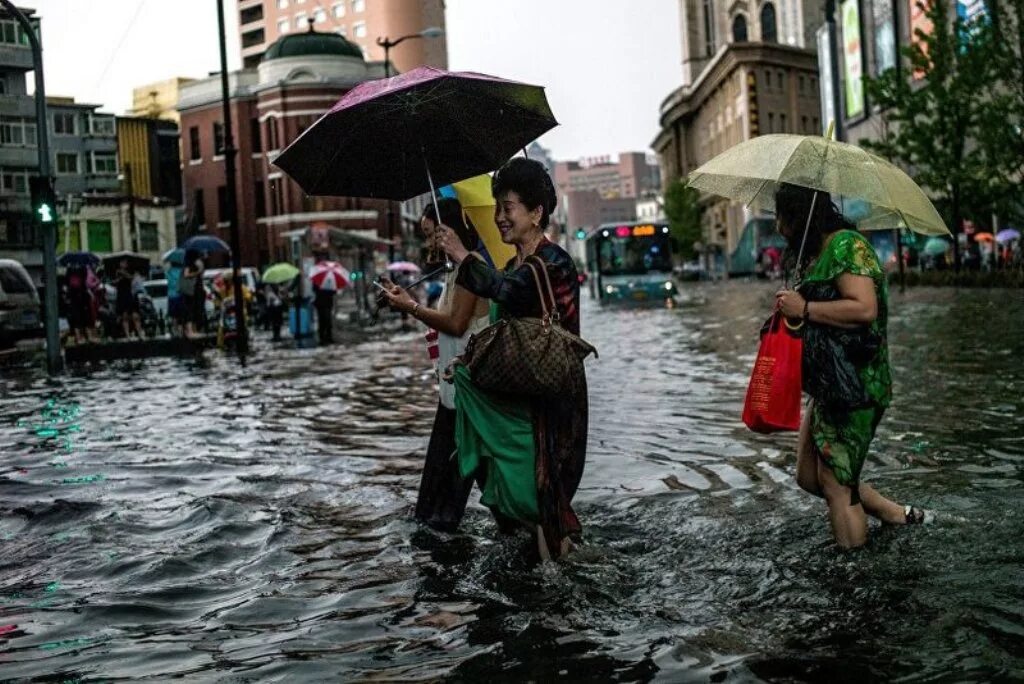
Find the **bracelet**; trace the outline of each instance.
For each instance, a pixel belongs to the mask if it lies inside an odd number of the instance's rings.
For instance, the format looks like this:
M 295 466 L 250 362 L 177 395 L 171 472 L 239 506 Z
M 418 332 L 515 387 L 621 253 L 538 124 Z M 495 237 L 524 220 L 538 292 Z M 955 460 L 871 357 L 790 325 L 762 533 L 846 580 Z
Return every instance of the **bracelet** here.
M 809 321 L 809 301 L 805 299 L 802 318 L 805 322 Z
M 415 318 L 420 307 L 420 303 L 419 302 L 415 302 L 414 306 L 410 312 L 410 316 L 411 315 Z

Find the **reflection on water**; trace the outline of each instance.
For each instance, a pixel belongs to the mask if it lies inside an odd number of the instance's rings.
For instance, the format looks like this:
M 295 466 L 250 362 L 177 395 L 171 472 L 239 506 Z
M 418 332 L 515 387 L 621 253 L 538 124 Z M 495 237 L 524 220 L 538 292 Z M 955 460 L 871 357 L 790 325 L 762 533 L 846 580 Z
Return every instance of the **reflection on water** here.
M 895 497 L 939 510 L 939 523 L 920 529 L 876 529 L 866 550 L 841 554 L 832 544 L 823 506 L 793 486 L 792 436 L 766 437 L 747 432 L 738 419 L 760 315 L 770 303 L 770 284 L 690 287 L 676 310 L 585 309 L 584 333 L 602 352 L 590 366 L 592 431 L 588 467 L 578 499 L 587 542 L 567 563 L 537 567 L 523 560 L 528 540 L 499 538 L 485 510 L 472 505 L 461 535 L 450 536 L 419 529 L 409 518 L 435 401 L 421 335 L 327 350 L 263 349 L 247 368 L 213 354 L 203 364 L 170 359 L 113 364 L 50 381 L 33 372 L 6 373 L 0 404 L 0 672 L 4 678 L 53 677 L 69 680 L 156 677 L 275 679 L 461 679 L 721 680 L 726 677 L 799 680 L 830 678 L 984 681 L 1024 676 L 1024 594 L 1021 493 L 1024 468 L 1024 301 L 1016 293 L 922 290 L 894 297 L 890 337 L 897 374 L 896 401 L 881 427 L 867 477 Z

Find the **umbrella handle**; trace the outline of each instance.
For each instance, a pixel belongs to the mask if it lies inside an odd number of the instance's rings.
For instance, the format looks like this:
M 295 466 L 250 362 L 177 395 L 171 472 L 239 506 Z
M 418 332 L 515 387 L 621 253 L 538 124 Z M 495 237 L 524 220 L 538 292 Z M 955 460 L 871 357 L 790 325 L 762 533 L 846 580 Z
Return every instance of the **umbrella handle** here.
M 441 219 L 440 212 L 438 207 L 435 187 L 426 157 L 425 148 L 421 146 L 424 156 L 424 161 L 430 189 L 432 202 L 435 210 L 436 222 L 439 226 L 441 223 Z M 455 268 L 446 252 L 446 258 L 444 267 L 446 271 L 451 271 Z

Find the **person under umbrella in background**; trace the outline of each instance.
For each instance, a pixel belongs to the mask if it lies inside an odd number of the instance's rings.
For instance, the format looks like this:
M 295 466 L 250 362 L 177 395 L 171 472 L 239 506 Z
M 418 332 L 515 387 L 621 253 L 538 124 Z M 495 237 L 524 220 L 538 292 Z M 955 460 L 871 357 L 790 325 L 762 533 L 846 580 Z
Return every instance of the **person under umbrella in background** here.
M 322 285 L 318 286 L 314 282 L 314 303 L 317 319 L 318 342 L 322 345 L 333 344 L 334 307 L 336 290 Z M 316 263 L 319 264 L 327 261 L 327 254 L 319 251 L 315 256 Z
M 384 295 L 393 309 L 409 314 L 437 332 L 438 348 L 437 369 L 439 381 L 439 401 L 425 459 L 415 510 L 416 518 L 433 528 L 450 532 L 457 528 L 464 514 L 474 479 L 461 477 L 458 459 L 451 458 L 455 448 L 455 387 L 444 378 L 455 358 L 463 353 L 470 336 L 489 325 L 489 302 L 456 283 L 456 271 L 450 271 L 445 278 L 445 286 L 436 310 L 422 307 L 416 298 L 400 286 L 385 281 Z M 438 199 L 437 208 L 442 215 L 439 221 L 433 204 L 428 204 L 421 217 L 421 227 L 429 246 L 433 248 L 436 227 L 440 224 L 451 228 L 467 250 L 475 250 L 480 239 L 473 225 L 465 220 L 461 205 L 455 198 Z
M 73 335 L 77 344 L 81 344 L 87 340 L 91 342 L 96 342 L 95 319 L 92 303 L 92 296 L 88 287 L 88 268 L 84 266 L 68 267 L 66 276 L 67 308 L 67 317 L 69 328 Z
M 826 193 L 783 182 L 774 199 L 779 232 L 788 240 L 786 264 L 797 271 L 798 291 L 784 289 L 777 292 L 777 308 L 786 318 L 804 320 L 804 387 L 813 400 L 804 414 L 797 445 L 797 484 L 807 492 L 826 499 L 834 537 L 843 548 L 861 547 L 867 540 L 868 529 L 865 513 L 889 524 L 909 524 L 926 522 L 925 510 L 892 502 L 859 478 L 878 425 L 893 396 L 887 341 L 888 298 L 886 276 L 870 243 L 840 214 Z M 811 340 L 845 331 L 839 362 L 853 364 L 863 399 L 854 404 L 836 395 L 838 379 L 827 376 L 829 365 L 813 350 L 819 345 Z M 799 264 L 797 254 L 802 241 L 806 241 Z
M 129 268 L 128 259 L 122 259 L 119 264 L 113 280 L 116 290 L 116 312 L 122 326 L 125 338 L 130 340 L 133 330 L 139 340 L 145 336 L 142 329 L 138 300 L 135 295 L 134 288 L 135 275 Z
M 203 274 L 205 270 L 205 265 L 201 255 L 189 254 L 190 258 L 186 258 L 186 266 L 178 284 L 178 288 L 184 299 L 185 336 L 191 338 L 197 336 L 201 331 L 205 333 L 205 289 L 203 281 Z
M 284 302 L 276 284 L 265 284 L 263 288 L 263 293 L 267 316 L 267 324 L 272 333 L 272 341 L 281 341 L 281 328 L 283 324 Z

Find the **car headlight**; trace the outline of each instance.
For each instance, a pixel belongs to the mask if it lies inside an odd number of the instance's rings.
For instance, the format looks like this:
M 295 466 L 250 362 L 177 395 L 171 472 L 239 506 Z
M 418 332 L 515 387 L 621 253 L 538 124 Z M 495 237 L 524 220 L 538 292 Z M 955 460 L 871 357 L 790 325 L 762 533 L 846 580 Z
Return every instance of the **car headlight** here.
M 674 288 L 674 283 L 670 281 L 666 281 L 668 282 L 665 282 L 664 287 L 667 291 L 672 291 Z
M 607 285 L 609 286 L 606 286 L 605 290 L 607 294 L 613 294 L 618 291 L 617 290 L 618 288 L 612 285 Z

